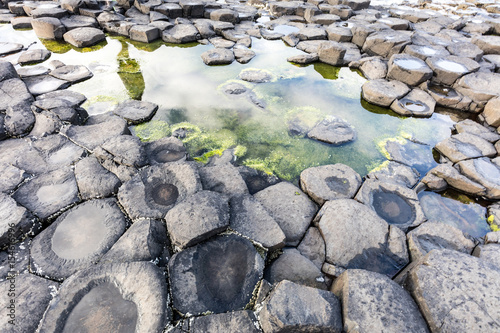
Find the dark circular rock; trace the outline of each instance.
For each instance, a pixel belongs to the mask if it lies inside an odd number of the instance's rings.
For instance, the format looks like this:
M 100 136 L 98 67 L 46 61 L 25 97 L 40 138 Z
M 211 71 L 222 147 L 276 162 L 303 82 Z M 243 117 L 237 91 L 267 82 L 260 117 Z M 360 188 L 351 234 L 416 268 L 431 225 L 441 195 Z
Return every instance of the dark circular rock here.
M 62 280 L 76 272 L 89 266 L 100 259 L 111 247 L 125 231 L 126 219 L 114 199 L 101 199 L 89 201 L 79 205 L 64 213 L 52 224 L 41 233 L 33 239 L 31 247 L 31 269 L 38 274 L 58 280 Z
M 80 271 L 68 278 L 61 286 L 59 292 L 52 301 L 39 327 L 40 333 L 57 332 L 114 332 L 125 333 L 129 332 L 144 333 L 161 333 L 173 314 L 167 306 L 168 302 L 168 289 L 163 272 L 150 262 L 133 262 L 126 263 L 101 265 Z
M 380 191 L 376 191 L 373 195 L 373 207 L 377 214 L 389 223 L 392 224 L 401 224 L 406 222 L 411 219 L 412 215 L 412 208 L 407 202 L 397 195 L 393 193 Z
M 179 192 L 176 186 L 172 184 L 168 184 L 160 183 L 150 189 L 151 196 L 156 203 L 160 205 L 167 206 L 175 204 L 179 196 Z
M 174 307 L 182 313 L 200 314 L 207 311 L 219 313 L 243 309 L 250 301 L 257 282 L 261 279 L 264 266 L 264 261 L 255 249 L 250 241 L 235 235 L 221 236 L 202 244 L 197 245 L 174 255 L 169 263 L 169 273 Z

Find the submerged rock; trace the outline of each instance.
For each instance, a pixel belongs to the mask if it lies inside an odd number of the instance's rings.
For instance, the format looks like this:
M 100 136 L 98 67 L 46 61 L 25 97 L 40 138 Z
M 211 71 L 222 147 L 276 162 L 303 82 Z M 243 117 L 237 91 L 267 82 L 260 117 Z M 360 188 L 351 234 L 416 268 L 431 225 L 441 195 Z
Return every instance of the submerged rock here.
M 453 162 L 457 162 L 468 159 L 482 157 L 484 156 L 491 157 L 496 155 L 496 150 L 491 143 L 475 135 L 467 133 L 461 133 L 459 134 L 453 135 L 449 138 L 438 143 L 435 147 L 440 153 Z
M 85 202 L 64 213 L 52 224 L 32 240 L 30 253 L 31 259 L 31 270 L 37 274 L 57 280 L 62 280 L 77 272 L 90 266 L 101 258 L 111 247 L 125 231 L 126 223 L 125 217 L 114 199 L 99 199 Z
M 343 327 L 342 322 L 341 305 L 337 297 L 331 292 L 300 285 L 289 281 L 284 280 L 275 287 L 263 304 L 263 307 L 259 314 L 259 318 L 262 328 L 265 333 L 301 331 L 304 332 L 311 332 L 340 333 Z
M 418 183 L 420 175 L 415 169 L 406 165 L 393 161 L 386 161 L 376 169 L 371 171 L 366 177 L 372 179 L 376 179 L 383 182 L 392 182 L 399 183 L 409 188 L 412 188 Z
M 356 132 L 352 126 L 348 123 L 342 119 L 331 116 L 323 120 L 311 129 L 307 134 L 308 137 L 316 140 L 328 143 L 335 145 L 340 145 L 349 142 L 353 141 L 357 138 Z
M 82 65 L 66 65 L 57 68 L 50 72 L 50 75 L 56 78 L 70 82 L 72 84 L 90 79 L 93 75 L 87 67 Z
M 231 64 L 235 60 L 235 56 L 232 50 L 224 48 L 215 48 L 205 52 L 201 54 L 201 58 L 206 65 L 222 65 Z
M 341 300 L 344 326 L 345 331 L 356 330 L 360 332 L 420 332 L 425 333 L 429 332 L 427 325 L 417 305 L 408 292 L 386 276 L 373 272 L 356 269 L 349 269 L 338 277 L 332 286 L 331 291 Z
M 240 72 L 239 77 L 242 80 L 255 83 L 263 83 L 273 81 L 274 77 L 271 72 L 267 71 L 268 70 L 260 69 L 248 68 Z
M 173 301 L 173 307 L 182 313 L 199 314 L 208 311 L 219 313 L 243 309 L 250 301 L 254 290 L 262 275 L 264 264 L 263 260 L 249 240 L 234 235 L 220 236 L 211 240 L 187 249 L 174 255 L 169 262 L 169 272 Z
M 162 271 L 153 264 L 148 262 L 133 262 L 131 263 L 99 265 L 76 273 L 61 284 L 60 290 L 50 304 L 39 327 L 40 332 L 46 333 L 67 330 L 84 330 L 91 332 L 99 331 L 120 332 L 160 333 L 172 318 L 172 313 L 168 305 L 168 286 Z
M 151 165 L 167 163 L 176 162 L 182 162 L 186 160 L 187 154 L 186 149 L 183 144 L 180 140 L 174 137 L 166 137 L 146 144 L 145 148 L 149 163 Z
M 128 100 L 119 104 L 112 112 L 118 116 L 119 116 L 127 121 L 129 125 L 137 124 L 145 122 L 150 120 L 155 114 L 158 109 L 158 105 L 145 101 Z

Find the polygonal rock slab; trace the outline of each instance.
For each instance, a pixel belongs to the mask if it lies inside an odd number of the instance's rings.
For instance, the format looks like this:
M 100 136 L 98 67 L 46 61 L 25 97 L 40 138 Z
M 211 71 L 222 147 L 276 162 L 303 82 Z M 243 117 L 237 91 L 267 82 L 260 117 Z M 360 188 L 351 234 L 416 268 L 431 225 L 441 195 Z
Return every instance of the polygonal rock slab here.
M 356 269 L 352 269 L 343 273 L 337 278 L 332 286 L 331 291 L 341 300 L 344 326 L 345 331 L 372 332 L 413 332 L 428 333 L 427 325 L 419 310 L 418 306 L 407 291 L 386 276 L 373 272 Z
M 340 145 L 345 143 L 350 142 L 355 140 L 357 136 L 356 132 L 352 126 L 352 125 L 341 119 L 336 117 L 331 116 L 323 120 L 311 129 L 307 134 L 308 137 L 316 140 L 328 143 L 335 145 Z
M 421 89 L 415 88 L 408 94 L 401 99 L 397 99 L 391 104 L 390 109 L 399 114 L 404 116 L 425 117 L 431 117 L 434 112 L 436 101 L 427 93 Z
M 383 30 L 369 35 L 364 42 L 362 50 L 367 53 L 371 55 L 377 55 L 386 58 L 390 58 L 394 54 L 400 53 L 401 49 L 402 51 L 406 45 L 410 44 L 411 40 L 411 36 L 405 32 L 395 31 L 391 29 L 389 30 Z
M 425 169 L 429 169 L 436 164 L 435 163 L 432 153 L 431 147 L 426 145 L 406 140 L 402 141 L 388 140 L 384 147 L 387 152 L 389 160 L 395 161 L 417 169 L 418 170 Z
M 148 121 L 153 117 L 158 109 L 158 105 L 145 101 L 128 100 L 119 104 L 115 109 L 113 113 L 121 117 L 127 121 L 129 125 L 137 124 Z
M 41 219 L 45 219 L 65 208 L 79 201 L 78 193 L 78 189 L 74 174 L 72 170 L 68 168 L 63 168 L 41 175 L 27 183 L 22 185 L 13 196 L 15 200 L 28 209 Z
M 217 47 L 201 54 L 201 58 L 206 65 L 222 65 L 231 64 L 235 59 L 234 52 L 230 49 Z
M 289 281 L 284 280 L 276 286 L 265 301 L 262 309 L 259 314 L 259 318 L 262 328 L 265 333 L 290 332 L 312 332 L 341 333 L 343 328 L 340 302 L 336 296 L 331 292 L 300 285 Z
M 32 146 L 39 151 L 47 163 L 47 167 L 51 170 L 55 169 L 59 169 L 65 166 L 70 166 L 81 158 L 87 154 L 85 150 L 72 142 L 62 135 L 47 135 L 32 142 Z
M 50 51 L 42 49 L 37 49 L 33 50 L 29 50 L 24 52 L 19 56 L 18 63 L 21 65 L 28 65 L 37 63 L 42 62 L 46 60 L 50 57 L 51 53 Z
M 194 318 L 190 325 L 190 332 L 194 333 L 217 332 L 221 330 L 226 330 L 232 332 L 236 332 L 257 333 L 261 331 L 258 328 L 257 319 L 252 311 L 248 310 L 240 311 L 202 316 Z
M 83 330 L 87 332 L 135 332 L 140 333 L 161 332 L 172 317 L 171 311 L 168 307 L 168 286 L 162 271 L 153 264 L 148 262 L 133 262 L 127 263 L 100 265 L 78 272 L 66 280 L 61 286 L 58 293 L 52 301 L 40 325 L 40 332 L 44 333 L 69 330 Z
M 194 42 L 201 38 L 198 30 L 194 25 L 190 24 L 177 24 L 171 28 L 164 31 L 162 35 L 163 42 L 172 43 L 176 43 L 174 44 Z
M 221 193 L 233 196 L 248 194 L 248 189 L 242 177 L 239 173 L 236 167 L 230 164 L 220 166 L 206 167 L 199 169 L 200 178 L 204 189 Z
M 24 45 L 23 44 L 15 43 L 1 42 L 0 45 L 0 56 L 8 55 L 9 54 L 16 53 L 20 51 L 24 48 Z
M 500 166 L 488 158 L 479 158 L 477 159 L 465 160 L 456 164 L 460 172 L 468 178 L 481 185 L 486 189 L 484 196 L 489 199 L 494 200 L 500 199 Z
M 398 227 L 405 231 L 409 228 L 418 226 L 426 219 L 418 200 L 417 193 L 413 190 L 401 185 L 393 183 L 386 183 L 376 180 L 368 179 L 363 184 L 355 199 L 373 209 L 377 214 L 380 217 L 390 224 Z
M 410 90 L 407 85 L 401 82 L 397 81 L 390 81 L 382 79 L 375 80 L 371 80 L 364 83 L 362 87 L 362 95 L 364 99 L 373 104 L 385 107 L 389 107 L 393 101 L 402 97 L 406 95 Z
M 319 59 L 319 61 L 333 66 L 338 66 L 344 64 L 344 58 L 346 54 L 346 48 L 340 43 L 333 41 L 325 41 L 320 44 L 317 51 Z
M 70 82 L 56 78 L 50 75 L 42 75 L 38 76 L 25 78 L 23 80 L 28 88 L 29 92 L 33 95 L 39 95 L 58 90 L 65 89 L 70 86 Z
M 323 238 L 317 227 L 310 227 L 302 240 L 297 248 L 302 255 L 307 258 L 311 261 L 320 269 L 321 269 L 325 260 L 325 243 Z
M 6 110 L 10 105 L 14 105 L 21 104 L 24 102 L 32 102 L 33 98 L 26 85 L 23 81 L 17 78 L 12 78 L 0 82 L 0 111 Z
M 233 235 L 220 236 L 206 242 L 187 249 L 174 255 L 169 262 L 169 272 L 173 301 L 173 307 L 182 313 L 200 314 L 207 311 L 219 313 L 242 309 L 250 302 L 254 289 L 261 278 L 264 265 L 264 261 L 249 240 Z
M 164 222 L 158 220 L 144 219 L 136 222 L 125 232 L 105 255 L 101 258 L 100 263 L 115 262 L 124 262 L 147 261 L 155 262 L 162 259 L 165 248 L 168 244 L 167 233 Z
M 10 164 L 1 162 L 0 165 L 0 174 L 2 175 L 0 178 L 0 192 L 5 193 L 9 193 L 15 189 L 18 185 L 24 181 L 28 176 L 24 171 Z
M 129 134 L 129 132 L 126 121 L 118 117 L 114 116 L 108 118 L 103 122 L 81 126 L 70 126 L 64 129 L 63 134 L 64 134 L 73 141 L 82 146 L 90 150 L 94 149 L 109 139 L 118 135 Z
M 393 161 L 386 161 L 381 165 L 377 168 L 371 171 L 366 177 L 369 178 L 376 179 L 383 182 L 392 182 L 399 183 L 409 188 L 413 188 L 419 181 L 420 175 L 415 169 L 406 165 Z
M 273 74 L 267 70 L 261 69 L 248 68 L 241 71 L 238 77 L 242 80 L 254 83 L 260 83 L 271 82 L 274 78 Z
M 146 156 L 143 145 L 139 138 L 129 135 L 121 135 L 110 138 L 99 147 L 94 150 L 94 154 L 103 167 L 112 172 L 123 182 L 130 180 L 137 171 L 137 169 L 146 165 Z
M 111 247 L 125 231 L 126 223 L 125 217 L 114 199 L 99 199 L 85 202 L 64 213 L 52 224 L 41 233 L 33 239 L 31 246 L 31 270 L 41 275 L 57 280 L 63 280 L 78 271 L 88 267 L 99 260 Z
M 500 244 L 487 244 L 483 245 L 478 245 L 474 250 L 472 254 L 472 255 L 481 259 L 484 261 L 496 266 L 499 270 L 500 268 L 500 256 L 497 255 L 500 253 Z
M 81 198 L 85 200 L 100 197 L 107 197 L 117 192 L 121 184 L 120 179 L 114 174 L 103 167 L 99 162 L 95 156 L 89 156 L 76 163 L 75 168 L 75 175 Z
M 467 74 L 459 79 L 454 87 L 459 92 L 476 102 L 481 103 L 486 103 L 487 101 L 500 95 L 500 73 L 480 72 L 475 73 Z
M 472 43 L 476 44 L 480 49 L 484 51 L 485 54 L 500 54 L 500 38 L 497 36 L 487 36 L 475 35 L 472 39 Z
M 283 247 L 285 244 L 285 235 L 279 226 L 276 222 L 259 202 L 253 197 L 249 195 L 234 196 L 230 202 L 230 225 L 233 230 L 259 243 L 263 246 L 272 250 Z
M 377 56 L 375 57 L 369 57 L 361 59 L 359 68 L 363 74 L 368 80 L 383 79 L 386 77 L 388 68 L 387 63 L 382 57 Z
M 470 119 L 466 119 L 455 124 L 454 126 L 457 133 L 463 133 L 463 132 L 472 134 L 480 137 L 492 143 L 494 143 L 500 140 L 500 134 L 492 131 L 478 123 Z
M 0 283 L 0 292 L 4 295 L 5 305 L 0 308 L 0 330 L 3 332 L 35 332 L 42 317 L 53 296 L 57 293 L 58 283 L 38 277 L 29 273 L 25 273 Z
M 59 19 L 52 17 L 38 17 L 40 18 L 32 19 L 31 24 L 33 29 L 38 38 L 53 40 L 56 39 L 62 39 L 63 35 L 66 31 L 64 26 Z
M 63 39 L 68 43 L 74 46 L 79 48 L 92 46 L 101 42 L 105 40 L 105 36 L 103 32 L 99 29 L 91 27 L 81 27 L 83 28 L 78 28 L 71 30 L 64 34 Z
M 50 72 L 50 75 L 59 79 L 67 81 L 72 83 L 72 84 L 90 79 L 93 75 L 87 67 L 82 65 L 65 65 L 67 66 L 62 66 L 55 69 Z
M 433 72 L 425 62 L 419 58 L 405 54 L 395 54 L 389 59 L 388 68 L 387 79 L 391 79 L 400 81 L 408 85 L 413 86 L 419 85 L 419 84 L 432 78 Z
M 340 199 L 326 202 L 318 214 L 319 220 L 318 227 L 325 240 L 326 248 L 326 262 L 346 268 L 359 268 L 381 273 L 392 277 L 409 262 L 408 257 L 405 234 L 399 228 L 389 225 L 372 210 L 366 206 L 352 199 Z
M 28 233 L 34 232 L 36 219 L 23 207 L 17 205 L 16 201 L 6 194 L 0 193 L 0 248 L 4 248 L 6 246 L 24 238 Z
M 227 198 L 216 192 L 208 191 L 200 191 L 188 197 L 184 200 L 168 211 L 165 217 L 168 231 L 174 245 L 182 249 L 192 246 L 225 230 L 229 225 L 229 207 Z
M 423 258 L 421 262 L 410 270 L 406 283 L 408 289 L 419 306 L 432 332 L 470 332 L 479 329 L 483 332 L 497 332 L 500 328 L 498 321 L 500 314 L 500 270 L 496 267 L 470 255 L 451 250 L 433 250 Z
M 284 280 L 292 281 L 292 282 L 311 287 L 325 290 L 327 289 L 324 278 L 319 268 L 314 263 L 304 256 L 295 248 L 286 248 L 282 254 L 267 267 L 264 278 L 272 284 L 276 284 Z
M 322 205 L 325 201 L 339 199 L 353 198 L 361 184 L 361 176 L 351 168 L 348 165 L 340 164 L 327 165 L 316 167 L 312 167 L 305 170 L 300 174 L 300 183 L 301 189 L 309 195 L 318 205 Z
M 450 54 L 445 47 L 438 45 L 420 45 L 413 44 L 405 46 L 404 52 L 421 59 L 425 61 L 429 57 L 446 57 Z
M 56 91 L 37 96 L 37 102 L 42 101 L 48 99 L 54 99 L 63 100 L 67 102 L 69 102 L 71 107 L 79 106 L 84 103 L 87 99 L 83 94 L 74 91 L 66 90 L 62 90 L 60 91 Z
M 296 246 L 306 231 L 314 216 L 317 210 L 317 206 L 298 188 L 292 184 L 287 182 L 282 182 L 269 187 L 253 195 L 264 207 L 270 214 L 278 224 L 286 236 L 286 245 Z
M 201 184 L 197 170 L 191 164 L 185 163 L 177 164 L 163 164 L 150 167 L 142 170 L 129 181 L 123 184 L 118 193 L 118 199 L 131 219 L 146 218 L 150 218 L 163 219 L 165 215 L 176 203 L 201 190 Z
M 479 69 L 479 64 L 471 59 L 464 58 L 453 56 L 448 56 L 446 57 L 431 57 L 427 58 L 426 62 L 433 71 L 434 73 L 434 77 L 433 79 L 436 83 L 451 86 L 457 79 L 466 74 Z
M 33 127 L 35 123 L 36 119 L 33 113 L 29 102 L 24 102 L 20 104 L 12 105 L 8 106 L 5 114 L 4 123 L 4 127 L 7 135 L 13 137 L 20 137 L 26 135 Z
M 460 133 L 452 136 L 438 143 L 435 147 L 439 152 L 453 162 L 457 162 L 468 159 L 482 157 L 486 156 L 491 157 L 496 155 L 496 149 L 491 143 L 475 135 L 467 133 Z
M 151 165 L 167 163 L 172 162 L 181 162 L 186 160 L 186 149 L 183 144 L 178 138 L 172 137 L 166 137 L 146 144 L 145 148 L 149 163 Z
M 465 237 L 462 231 L 450 225 L 438 222 L 429 221 L 421 225 L 407 234 L 408 244 L 410 253 L 411 261 L 417 261 L 423 257 L 432 250 L 437 249 L 448 249 L 462 252 L 468 254 L 472 252 L 475 244 L 469 239 Z
M 161 30 L 156 27 L 147 25 L 135 25 L 131 27 L 129 31 L 129 35 L 130 39 L 141 42 L 145 43 L 149 43 L 155 40 L 160 38 L 160 34 Z M 155 13 L 157 12 L 152 12 Z

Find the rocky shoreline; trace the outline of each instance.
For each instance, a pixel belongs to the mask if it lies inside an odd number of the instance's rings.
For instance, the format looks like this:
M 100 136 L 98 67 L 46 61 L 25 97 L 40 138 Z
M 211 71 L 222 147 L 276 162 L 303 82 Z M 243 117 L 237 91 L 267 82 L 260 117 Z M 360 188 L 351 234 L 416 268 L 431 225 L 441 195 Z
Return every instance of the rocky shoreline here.
M 76 47 L 89 47 L 105 40 L 105 33 L 118 34 L 146 44 L 160 38 L 167 43 L 208 42 L 215 47 L 200 56 L 207 66 L 251 61 L 255 54 L 251 49 L 252 38 L 280 40 L 306 53 L 287 59 L 296 64 L 316 62 L 359 69 L 368 80 L 360 90 L 363 100 L 409 117 L 430 117 L 437 107 L 451 108 L 472 116 L 455 124 L 453 135 L 434 146 L 439 164 L 421 176 L 415 168 L 432 160 L 412 153 L 419 142 L 384 142 L 388 161 L 364 177 L 345 164 L 335 164 L 309 168 L 301 173 L 299 186 L 245 166 L 236 166 L 231 148 L 205 164 L 192 161 L 182 141 L 183 129 L 156 141 L 142 142 L 128 127 L 150 121 L 159 108 L 154 102 L 131 100 L 120 103 L 113 112 L 90 116 L 82 106 L 87 97 L 65 88 L 93 77 L 87 67 L 47 61 L 49 50 L 30 50 L 26 45 L 0 42 L 0 55 L 19 54 L 16 64 L 0 60 L 0 298 L 0 331 L 5 332 L 234 332 L 500 332 L 500 69 L 500 5 L 483 1 L 472 3 L 423 2 L 409 6 L 387 6 L 365 0 L 216 2 L 193 0 L 99 2 L 95 1 L 61 0 L 57 2 L 4 2 L 0 20 L 18 28 L 32 28 L 39 38 L 62 40 Z M 492 232 L 474 235 L 428 217 L 419 193 L 424 190 L 440 191 L 452 189 L 487 202 L 487 220 Z M 310 126 L 297 119 L 290 126 L 290 132 L 339 146 L 357 139 L 355 131 L 345 120 L 331 116 Z M 260 108 L 264 104 L 237 82 L 224 85 L 224 94 L 245 95 Z M 274 79 L 264 70 L 243 70 L 240 79 L 257 83 Z M 287 35 L 273 30 L 283 25 L 297 28 Z

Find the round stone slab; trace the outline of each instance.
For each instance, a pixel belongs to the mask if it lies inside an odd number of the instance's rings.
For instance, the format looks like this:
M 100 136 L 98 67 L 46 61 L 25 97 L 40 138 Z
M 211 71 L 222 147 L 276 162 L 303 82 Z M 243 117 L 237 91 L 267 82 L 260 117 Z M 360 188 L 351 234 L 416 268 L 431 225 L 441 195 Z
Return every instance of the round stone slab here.
M 307 134 L 308 137 L 316 140 L 328 143 L 335 145 L 339 145 L 356 140 L 356 132 L 352 126 L 348 123 L 342 119 L 331 116 L 322 121 L 311 129 Z
M 425 117 L 431 117 L 434 112 L 436 101 L 427 93 L 421 89 L 415 88 L 411 92 L 401 99 L 397 99 L 391 104 L 390 109 L 399 114 L 404 116 Z
M 272 73 L 266 70 L 262 69 L 248 68 L 249 69 L 245 69 L 239 74 L 239 78 L 242 80 L 255 83 L 263 83 L 272 81 L 274 77 Z
M 169 272 L 173 302 L 173 307 L 182 313 L 199 314 L 208 311 L 219 313 L 243 309 L 250 301 L 254 290 L 263 273 L 264 261 L 250 241 L 235 235 L 219 236 L 205 243 L 200 244 L 178 253 L 171 258 L 168 268 Z
M 160 164 L 177 161 L 182 162 L 186 160 L 186 149 L 183 144 L 180 140 L 174 137 L 166 137 L 146 144 L 145 148 L 148 160 L 151 165 Z
M 317 204 L 322 205 L 325 201 L 344 198 L 353 198 L 361 184 L 361 176 L 351 168 L 348 165 L 340 164 L 335 164 L 309 168 L 303 171 L 300 176 L 300 185 L 303 191 L 307 193 Z
M 423 82 L 432 78 L 433 72 L 425 62 L 419 58 L 406 54 L 394 54 L 389 61 L 387 78 L 397 80 L 411 86 L 416 86 Z
M 131 219 L 144 218 L 152 218 L 163 219 L 165 215 L 176 203 L 201 190 L 202 187 L 197 170 L 192 164 L 186 163 L 177 163 L 175 164 L 161 164 L 144 169 L 137 174 L 129 181 L 123 184 L 118 193 L 118 199 Z
M 55 222 L 34 238 L 31 247 L 31 270 L 40 275 L 57 280 L 63 280 L 74 273 L 91 265 L 99 260 L 102 255 L 108 251 L 111 247 L 125 231 L 126 223 L 125 217 L 114 199 L 99 199 L 85 202 L 62 214 Z
M 371 208 L 383 219 L 388 223 L 396 226 L 405 231 L 409 228 L 418 226 L 425 221 L 425 216 L 420 205 L 416 192 L 410 189 L 405 186 L 393 183 L 385 183 L 377 180 L 367 179 L 363 184 L 355 199 Z
M 57 68 L 50 72 L 50 75 L 56 78 L 67 81 L 73 83 L 84 81 L 91 78 L 93 75 L 87 67 L 82 65 L 68 65 L 62 66 Z
M 58 293 L 52 301 L 39 327 L 39 333 L 77 331 L 82 332 L 161 333 L 173 316 L 168 305 L 168 287 L 162 271 L 151 262 L 133 262 L 131 263 L 99 265 L 76 273 L 65 281 L 61 286 Z
M 451 56 L 445 57 L 427 57 L 426 62 L 433 71 L 434 73 L 434 79 L 433 79 L 436 83 L 443 84 L 450 86 L 459 78 L 464 75 L 473 71 L 476 71 L 480 67 L 478 63 L 471 59 L 461 57 Z
M 392 80 L 392 81 L 381 79 L 376 79 L 365 82 L 362 87 L 362 95 L 365 100 L 373 104 L 378 105 L 384 107 L 389 107 L 393 101 L 406 95 L 410 90 L 407 85 L 401 82 Z

